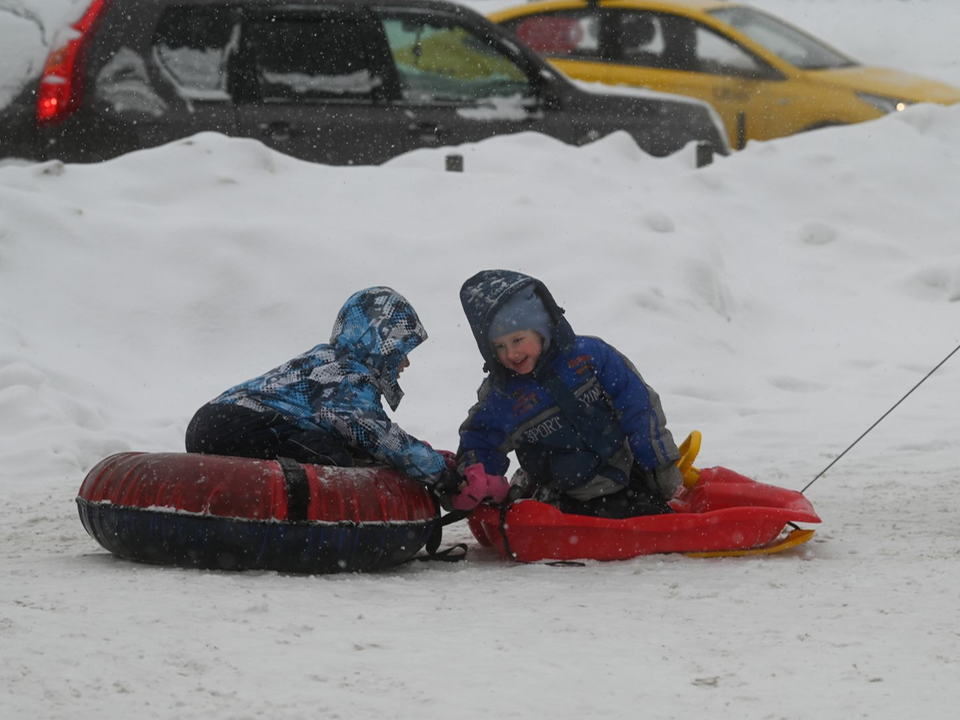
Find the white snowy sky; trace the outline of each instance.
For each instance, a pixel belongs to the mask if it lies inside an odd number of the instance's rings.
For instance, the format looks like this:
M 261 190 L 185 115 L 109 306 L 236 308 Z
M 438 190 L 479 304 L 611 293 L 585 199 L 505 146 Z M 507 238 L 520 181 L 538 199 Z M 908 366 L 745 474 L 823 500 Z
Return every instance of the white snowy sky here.
M 546 281 L 577 332 L 600 335 L 629 356 L 659 393 L 673 433 L 704 432 L 699 466 L 724 465 L 763 481 L 799 489 L 960 343 L 960 260 L 956 200 L 960 193 L 960 108 L 920 106 L 880 121 L 759 144 L 698 171 L 691 152 L 655 161 L 619 134 L 578 150 L 529 134 L 464 147 L 466 173 L 443 173 L 443 151 L 421 151 L 378 168 L 330 168 L 291 160 L 255 143 L 208 135 L 94 166 L 0 162 L 0 491 L 0 715 L 5 718 L 582 718 L 953 718 L 960 699 L 960 630 L 957 626 L 960 482 L 960 358 L 955 356 L 807 492 L 825 522 L 803 550 L 767 558 L 706 560 L 661 556 L 575 568 L 512 565 L 479 548 L 462 525 L 449 529 L 446 540 L 470 543 L 469 561 L 455 565 L 417 564 L 370 576 L 295 577 L 266 573 L 227 574 L 145 566 L 114 559 L 85 534 L 73 501 L 87 470 L 102 457 L 119 450 L 177 451 L 194 409 L 228 387 L 327 339 L 338 307 L 354 290 L 379 283 L 395 287 L 415 305 L 430 335 L 401 379 L 407 395 L 394 417 L 404 428 L 439 447 L 450 447 L 481 378 L 480 358 L 458 303 L 459 284 L 479 269 L 507 266 Z M 955 42 L 960 6 L 949 0 L 773 0 L 756 3 L 816 33 L 856 57 L 960 84 Z M 51 25 L 71 16 L 71 2 L 0 0 L 0 8 L 27 7 Z M 0 13 L 0 69 L 10 78 L 11 37 L 23 39 L 26 21 Z M 31 62 L 25 39 L 15 61 Z M 475 1 L 485 12 L 507 4 Z

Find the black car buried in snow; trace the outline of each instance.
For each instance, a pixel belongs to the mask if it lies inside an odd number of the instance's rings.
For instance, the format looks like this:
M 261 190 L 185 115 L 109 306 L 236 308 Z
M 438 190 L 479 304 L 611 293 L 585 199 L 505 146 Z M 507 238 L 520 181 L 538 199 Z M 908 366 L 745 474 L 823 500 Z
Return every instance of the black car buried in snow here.
M 727 153 L 725 130 L 709 106 L 696 100 L 648 92 L 588 87 L 569 81 L 503 29 L 463 6 L 431 0 L 93 0 L 84 14 L 50 53 L 42 73 L 0 115 L 0 155 L 37 160 L 98 161 L 206 131 L 258 139 L 274 149 L 301 159 L 332 164 L 378 164 L 410 150 L 478 141 L 497 135 L 533 130 L 577 146 L 623 129 L 650 155 L 665 156 L 695 141 L 708 153 Z

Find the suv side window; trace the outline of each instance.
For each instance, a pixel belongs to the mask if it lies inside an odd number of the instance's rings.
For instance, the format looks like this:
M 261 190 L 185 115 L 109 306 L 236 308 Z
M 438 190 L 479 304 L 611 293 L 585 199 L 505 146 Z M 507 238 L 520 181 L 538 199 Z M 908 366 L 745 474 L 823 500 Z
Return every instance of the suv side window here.
M 383 79 L 375 69 L 378 64 L 370 56 L 366 29 L 357 18 L 347 13 L 325 12 L 321 13 L 284 14 L 252 20 L 244 28 L 247 60 L 259 98 L 264 102 L 331 101 L 371 101 L 382 93 Z
M 227 62 L 236 49 L 239 37 L 239 26 L 231 18 L 231 9 L 227 6 L 191 7 L 168 7 L 159 20 L 152 44 L 153 58 L 162 75 L 174 88 L 181 97 L 188 100 L 229 100 L 227 77 Z
M 534 94 L 528 75 L 506 49 L 476 34 L 468 27 L 457 23 L 454 19 L 422 14 L 387 10 L 380 19 L 399 78 L 401 99 L 410 104 L 472 104 L 497 98 L 510 98 L 525 102 L 533 99 Z

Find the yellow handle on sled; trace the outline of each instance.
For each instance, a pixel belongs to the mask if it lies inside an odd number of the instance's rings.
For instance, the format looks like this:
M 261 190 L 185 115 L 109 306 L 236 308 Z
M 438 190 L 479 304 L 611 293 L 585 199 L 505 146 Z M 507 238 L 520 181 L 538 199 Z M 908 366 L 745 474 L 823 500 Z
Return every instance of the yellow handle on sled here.
M 699 431 L 693 430 L 679 447 L 680 457 L 676 464 L 683 477 L 683 483 L 684 487 L 692 487 L 696 485 L 699 480 L 700 474 L 700 470 L 693 465 L 701 447 L 702 436 Z

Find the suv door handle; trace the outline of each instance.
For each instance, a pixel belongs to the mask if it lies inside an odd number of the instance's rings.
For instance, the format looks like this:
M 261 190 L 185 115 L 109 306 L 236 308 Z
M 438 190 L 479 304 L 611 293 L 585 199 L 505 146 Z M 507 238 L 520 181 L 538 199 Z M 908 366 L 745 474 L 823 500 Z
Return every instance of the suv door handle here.
M 269 123 L 260 123 L 258 126 L 262 136 L 281 141 L 288 140 L 295 134 L 289 123 L 282 121 L 274 121 Z
M 418 121 L 409 124 L 407 127 L 409 133 L 417 136 L 423 141 L 439 142 L 442 129 L 439 123 L 432 121 Z

